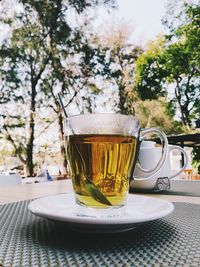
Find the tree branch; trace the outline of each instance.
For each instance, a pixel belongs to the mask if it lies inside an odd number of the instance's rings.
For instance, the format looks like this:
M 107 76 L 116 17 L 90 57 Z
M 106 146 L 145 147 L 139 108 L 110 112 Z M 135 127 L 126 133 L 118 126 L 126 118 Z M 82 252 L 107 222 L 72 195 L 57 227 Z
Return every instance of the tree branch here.
M 45 127 L 44 128 L 35 138 L 36 139 L 40 137 L 53 123 L 58 119 L 56 118 L 52 121 Z
M 13 138 L 12 137 L 12 136 L 8 130 L 7 126 L 5 125 L 4 124 L 4 128 L 7 134 L 6 140 L 7 138 L 8 142 L 9 140 L 10 142 L 14 148 L 16 153 L 16 156 L 17 154 L 22 163 L 26 164 L 26 161 L 23 157 L 18 151 L 17 153 L 18 149 L 20 146 L 23 148 L 22 142 L 19 147 L 17 145 L 16 144 Z

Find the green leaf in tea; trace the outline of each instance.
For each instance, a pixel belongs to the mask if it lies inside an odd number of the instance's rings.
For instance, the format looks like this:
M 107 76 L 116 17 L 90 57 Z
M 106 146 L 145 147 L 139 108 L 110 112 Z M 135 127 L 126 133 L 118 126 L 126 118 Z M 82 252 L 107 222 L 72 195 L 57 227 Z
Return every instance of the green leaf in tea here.
M 85 184 L 85 188 L 90 196 L 98 202 L 99 202 L 105 205 L 112 206 L 112 205 L 109 201 L 101 192 L 94 184 L 87 180 Z
M 110 202 L 98 188 L 98 187 L 91 182 L 86 176 L 85 174 L 86 172 L 86 168 L 84 160 L 81 154 L 76 145 L 74 145 L 75 151 L 75 152 L 79 158 L 82 165 L 83 171 L 83 175 L 85 179 L 85 189 L 90 196 L 95 200 L 100 203 L 108 206 L 112 206 L 112 204 Z

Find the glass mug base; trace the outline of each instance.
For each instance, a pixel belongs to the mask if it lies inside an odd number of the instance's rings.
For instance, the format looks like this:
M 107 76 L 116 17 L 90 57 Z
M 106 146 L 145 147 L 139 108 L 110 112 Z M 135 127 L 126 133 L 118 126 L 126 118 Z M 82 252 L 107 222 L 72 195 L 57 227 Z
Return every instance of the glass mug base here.
M 122 217 L 125 215 L 126 211 L 126 204 L 119 206 L 114 206 L 106 208 L 99 208 L 91 207 L 83 205 L 78 201 L 76 199 L 76 215 L 78 216 L 85 217 L 104 218 Z

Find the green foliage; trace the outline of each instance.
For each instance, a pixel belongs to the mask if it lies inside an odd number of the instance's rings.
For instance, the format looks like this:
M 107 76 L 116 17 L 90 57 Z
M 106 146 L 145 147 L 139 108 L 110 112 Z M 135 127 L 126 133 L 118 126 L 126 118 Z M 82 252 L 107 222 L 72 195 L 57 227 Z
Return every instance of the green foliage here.
M 181 115 L 181 121 L 185 126 L 192 127 L 193 121 L 199 117 L 200 104 L 199 100 L 200 96 L 200 67 L 199 53 L 200 49 L 200 30 L 199 26 L 200 18 L 199 6 L 196 5 L 187 4 L 183 6 L 182 14 L 183 14 L 181 23 L 177 24 L 169 23 L 169 18 L 165 20 L 165 24 L 169 26 L 171 31 L 170 35 L 168 35 L 152 43 L 145 53 L 137 60 L 136 69 L 136 81 L 137 89 L 142 99 L 155 99 L 165 94 L 170 85 L 170 90 L 174 89 L 174 97 L 171 102 L 172 104 L 176 100 L 178 104 Z
M 181 123 L 177 122 L 173 120 L 173 112 L 169 111 L 168 107 L 168 103 L 167 103 L 165 98 L 160 98 L 156 100 L 153 100 L 137 101 L 135 108 L 136 110 L 136 115 L 139 119 L 142 128 L 151 127 L 158 127 L 162 129 L 166 134 L 178 134 L 184 131 L 183 130 Z
M 165 91 L 163 79 L 167 74 L 165 69 L 159 67 L 162 66 L 164 62 L 165 64 L 165 60 L 162 56 L 164 47 L 163 39 L 159 39 L 154 43 L 150 46 L 146 53 L 142 54 L 138 59 L 136 63 L 136 75 L 135 79 L 138 92 L 142 100 L 149 99 L 157 99 L 157 98 L 165 95 Z
M 199 175 L 200 173 L 200 147 L 195 147 L 194 149 L 193 147 L 192 156 L 192 163 L 195 168 L 196 169 L 197 169 Z

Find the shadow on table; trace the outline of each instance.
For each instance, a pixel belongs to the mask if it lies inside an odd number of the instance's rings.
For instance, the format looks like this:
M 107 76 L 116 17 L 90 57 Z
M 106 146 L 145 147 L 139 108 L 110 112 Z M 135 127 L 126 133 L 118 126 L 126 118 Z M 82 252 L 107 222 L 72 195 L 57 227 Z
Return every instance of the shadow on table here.
M 140 247 L 143 251 L 150 246 L 152 250 L 158 247 L 159 242 L 161 247 L 163 244 L 170 243 L 170 239 L 176 236 L 176 231 L 171 223 L 167 221 L 163 220 L 159 220 L 143 224 L 132 230 L 127 232 L 110 234 L 80 233 L 73 231 L 69 229 L 62 223 L 55 222 L 37 218 L 35 221 L 27 226 L 31 229 L 37 229 L 37 231 L 28 231 L 25 228 L 25 232 L 28 233 L 25 238 L 31 238 L 33 243 L 37 245 L 39 244 L 44 247 L 58 249 L 79 250 L 86 250 L 117 251 L 115 250 L 123 251 L 131 248 L 140 250 Z

